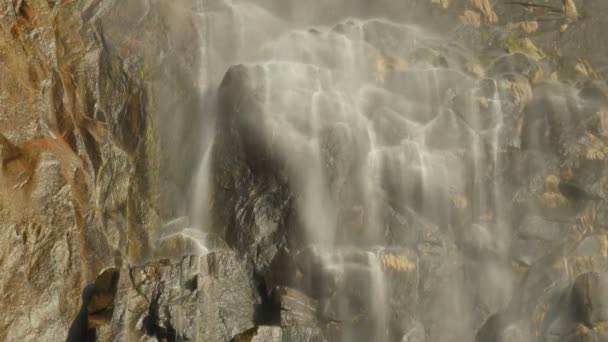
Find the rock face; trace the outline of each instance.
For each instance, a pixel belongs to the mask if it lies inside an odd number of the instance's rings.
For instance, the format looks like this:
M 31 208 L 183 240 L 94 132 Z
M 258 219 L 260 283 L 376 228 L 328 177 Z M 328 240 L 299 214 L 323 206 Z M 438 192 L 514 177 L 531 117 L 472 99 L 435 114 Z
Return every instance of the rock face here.
M 69 328 L 79 311 L 81 292 L 103 269 L 120 265 L 127 259 L 128 235 L 139 234 L 145 247 L 147 233 L 143 223 L 133 219 L 135 215 L 143 215 L 140 208 L 126 213 L 136 199 L 147 202 L 144 192 L 134 191 L 136 183 L 146 184 L 137 174 L 133 156 L 145 152 L 145 143 L 138 146 L 123 139 L 128 136 L 141 136 L 146 129 L 145 109 L 140 100 L 146 92 L 136 79 L 130 80 L 120 72 L 121 66 L 99 40 L 94 17 L 107 11 L 106 3 L 78 4 L 74 2 L 20 1 L 3 1 L 0 5 L 1 28 L 0 47 L 2 75 L 0 112 L 2 151 L 0 214 L 2 251 L 0 255 L 2 302 L 6 312 L 0 322 L 0 340 L 63 340 L 67 338 Z M 138 119 L 120 133 L 118 121 L 130 117 Z M 110 94 L 120 82 L 129 89 Z M 107 80 L 117 76 L 110 87 Z M 114 75 L 106 74 L 113 67 Z
M 600 323 L 608 320 L 606 289 L 606 276 L 595 272 L 590 272 L 579 276 L 574 283 L 571 296 L 571 303 L 574 315 L 578 321 L 582 322 L 590 326 L 594 326 Z
M 608 238 L 604 225 L 607 216 L 608 88 L 606 80 L 605 1 L 546 1 L 541 4 L 494 2 L 484 0 L 340 1 L 303 5 L 302 1 L 103 1 L 0 0 L 0 308 L 0 341 L 350 341 L 603 341 L 608 337 Z
M 231 340 L 236 334 L 254 327 L 254 307 L 256 298 L 250 278 L 237 256 L 232 252 L 214 252 L 202 257 L 186 257 L 177 262 L 163 261 L 122 270 L 120 275 L 111 322 L 98 330 L 97 339 L 103 341 L 140 340 L 150 338 L 173 341 L 216 341 Z
M 0 202 L 0 270 L 4 276 L 0 280 L 1 302 L 5 312 L 0 319 L 0 339 L 8 341 L 25 340 L 64 340 L 79 328 L 70 329 L 79 318 L 86 293 L 87 285 L 92 285 L 103 270 L 143 262 L 155 253 L 151 246 L 156 239 L 159 223 L 159 152 L 172 144 L 159 142 L 163 133 L 155 125 L 168 110 L 154 106 L 156 94 L 161 94 L 151 73 L 162 65 L 179 67 L 179 62 L 151 58 L 167 47 L 156 38 L 161 31 L 170 36 L 160 25 L 170 23 L 170 12 L 164 12 L 164 5 L 135 1 L 124 4 L 114 1 L 7 1 L 0 2 Z M 91 307 L 88 314 L 97 314 L 97 308 Z

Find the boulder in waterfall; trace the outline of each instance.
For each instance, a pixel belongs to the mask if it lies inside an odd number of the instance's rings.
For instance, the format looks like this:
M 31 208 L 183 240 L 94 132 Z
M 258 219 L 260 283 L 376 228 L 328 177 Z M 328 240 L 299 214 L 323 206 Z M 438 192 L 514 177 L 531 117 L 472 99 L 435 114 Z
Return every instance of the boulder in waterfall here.
M 410 49 L 416 45 L 416 37 L 420 34 L 414 26 L 410 27 L 375 18 L 370 20 L 361 21 L 350 19 L 337 24 L 332 30 L 344 35 L 354 40 L 362 40 L 382 52 L 403 55 Z
M 255 291 L 243 261 L 235 253 L 218 251 L 204 256 L 187 256 L 176 262 L 164 260 L 122 270 L 114 303 L 113 317 L 110 326 L 99 330 L 99 335 L 102 340 L 123 340 L 155 337 L 159 339 L 181 339 L 195 341 L 231 339 L 237 334 L 254 326 Z
M 444 56 L 440 52 L 435 49 L 428 47 L 422 47 L 414 50 L 409 54 L 409 59 L 413 67 L 414 66 L 424 68 L 448 68 L 448 62 Z
M 580 98 L 584 100 L 592 103 L 598 105 L 604 105 L 604 106 L 608 104 L 608 83 L 604 80 L 588 80 L 581 83 L 578 94 Z
M 571 298 L 572 313 L 576 320 L 591 327 L 599 323 L 608 322 L 608 275 L 595 272 L 590 272 L 579 275 L 576 279 L 572 287 Z
M 336 270 L 327 266 L 327 262 L 329 257 L 329 253 L 318 248 L 314 247 L 307 247 L 296 254 L 295 260 L 302 275 L 299 286 L 304 292 L 317 299 L 331 296 L 336 291 L 338 275 Z
M 316 326 L 316 322 L 318 301 L 311 298 L 294 288 L 282 287 L 275 287 L 271 294 L 273 302 L 280 308 L 280 325 L 284 327 L 293 326 Z
M 194 255 L 204 255 L 207 251 L 205 245 L 207 242 L 207 237 L 200 229 L 188 227 L 182 227 L 173 232 L 169 232 L 158 240 L 155 245 L 154 256 L 159 259 L 168 259 L 179 260 L 185 256 Z
M 466 122 L 451 109 L 440 109 L 437 115 L 425 128 L 425 142 L 428 147 L 438 149 L 458 150 L 480 148 L 479 145 L 481 142 L 478 136 Z
M 338 194 L 353 171 L 354 164 L 357 151 L 356 147 L 357 142 L 352 129 L 349 125 L 342 123 L 338 123 L 326 127 L 320 134 L 320 146 L 324 171 L 331 194 Z
M 489 79 L 481 79 L 475 87 L 462 90 L 454 97 L 450 106 L 472 129 L 478 132 L 495 128 L 502 122 L 504 116 L 511 114 L 503 110 L 507 102 L 500 95 L 497 83 Z
M 474 315 L 462 316 L 458 324 L 444 324 L 452 317 L 460 312 L 461 308 L 458 303 L 458 298 L 466 297 L 469 287 L 464 271 L 465 260 L 455 244 L 442 232 L 439 244 L 428 241 L 421 241 L 418 245 L 418 258 L 417 263 L 418 271 L 413 275 L 415 282 L 416 308 L 419 308 L 415 317 L 423 324 L 428 333 L 427 340 L 437 341 L 452 338 L 459 340 L 468 340 L 472 338 L 470 330 L 466 327 L 474 319 Z M 402 310 L 408 310 L 408 305 L 406 301 L 398 307 Z
M 518 230 L 512 238 L 512 243 L 510 253 L 511 257 L 518 262 L 528 265 L 532 264 L 546 254 L 546 251 L 563 243 L 564 236 L 571 231 L 571 225 L 567 222 L 557 222 L 553 220 L 548 220 L 539 215 L 529 214 L 524 217 Z
M 216 252 L 200 258 L 199 279 L 200 283 L 199 292 L 199 307 L 201 320 L 203 324 L 202 335 L 202 341 L 213 340 L 220 340 L 224 338 L 233 336 L 236 332 L 245 330 L 253 326 L 255 297 L 253 282 L 247 271 L 247 267 L 244 260 L 232 252 Z
M 518 321 L 506 327 L 499 336 L 498 341 L 505 342 L 531 342 L 532 338 L 529 333 L 527 325 L 523 321 Z
M 400 342 L 426 342 L 426 334 L 423 325 L 419 322 L 410 318 L 407 322 L 403 323 L 400 327 L 403 333 Z
M 391 75 L 385 84 L 385 88 L 390 91 L 397 94 L 401 94 L 405 100 L 416 104 L 415 111 L 405 112 L 409 119 L 423 123 L 426 123 L 433 119 L 442 109 L 446 105 L 450 102 L 455 95 L 458 89 L 465 89 L 474 85 L 475 80 L 464 73 L 450 69 L 415 69 Z
M 152 338 L 163 339 L 187 339 L 196 341 L 200 333 L 197 316 L 200 281 L 198 277 L 199 257 L 194 256 L 183 258 L 177 262 L 172 263 L 167 260 L 121 270 L 117 293 L 114 302 L 114 313 L 110 327 L 99 331 L 99 337 L 103 340 L 119 340 Z
M 284 165 L 285 161 L 280 158 L 280 153 L 270 144 L 268 130 L 272 123 L 271 114 L 264 111 L 264 101 L 260 87 L 264 87 L 269 85 L 256 83 L 264 78 L 265 69 L 261 66 L 247 66 L 241 65 L 230 68 L 223 80 L 219 95 L 219 104 L 222 115 L 218 123 L 218 134 L 213 150 L 213 160 L 212 169 L 216 199 L 212 206 L 213 219 L 215 223 L 213 233 L 224 238 L 228 245 L 243 254 L 253 258 L 257 269 L 261 271 L 269 265 L 276 250 L 273 244 L 284 231 L 284 225 L 290 213 L 290 196 L 286 182 Z
M 583 111 L 575 94 L 575 89 L 559 83 L 546 81 L 538 84 L 535 88 L 533 97 L 526 104 L 523 110 L 522 133 L 522 148 L 527 149 L 538 149 L 548 153 L 562 153 L 567 154 L 584 134 L 581 124 L 589 116 L 595 114 Z
M 517 53 L 508 54 L 500 57 L 494 60 L 487 71 L 488 75 L 493 77 L 505 75 L 510 74 L 525 75 L 529 75 L 534 69 L 536 64 L 534 62 L 529 56 L 522 53 L 516 52 Z

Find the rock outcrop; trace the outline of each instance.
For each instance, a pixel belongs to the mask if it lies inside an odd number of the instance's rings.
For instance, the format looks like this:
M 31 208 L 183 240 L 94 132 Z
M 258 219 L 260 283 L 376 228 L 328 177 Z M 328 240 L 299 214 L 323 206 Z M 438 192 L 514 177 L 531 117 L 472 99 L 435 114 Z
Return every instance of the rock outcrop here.
M 133 1 L 128 4 L 115 1 L 7 1 L 0 2 L 0 142 L 2 160 L 0 174 L 0 259 L 2 306 L 5 311 L 0 320 L 0 340 L 66 340 L 74 321 L 79 319 L 87 286 L 92 285 L 103 270 L 141 263 L 154 255 L 152 244 L 157 239 L 159 224 L 159 158 L 162 133 L 155 124 L 168 111 L 155 105 L 156 94 L 161 94 L 150 71 L 178 62 L 151 58 L 167 47 L 166 42 L 159 42 L 157 36 L 171 34 L 158 25 L 170 23 L 168 4 Z M 88 308 L 89 314 L 97 314 L 97 308 Z

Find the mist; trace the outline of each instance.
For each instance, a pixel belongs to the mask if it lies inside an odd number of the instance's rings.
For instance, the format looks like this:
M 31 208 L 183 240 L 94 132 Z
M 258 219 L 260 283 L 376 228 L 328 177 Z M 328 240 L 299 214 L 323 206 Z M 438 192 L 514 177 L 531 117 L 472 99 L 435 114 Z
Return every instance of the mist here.
M 456 2 L 420 1 L 325 1 L 317 4 L 291 1 L 197 1 L 195 19 L 200 52 L 195 88 L 199 93 L 196 165 L 189 168 L 191 192 L 179 211 L 183 222 L 171 231 L 172 220 L 164 226 L 163 240 L 178 234 L 197 243 L 197 254 L 229 247 L 253 258 L 254 272 L 273 273 L 273 259 L 281 249 L 295 261 L 298 277 L 284 284 L 263 283 L 272 297 L 272 285 L 295 287 L 318 301 L 317 318 L 332 323 L 323 326 L 327 341 L 530 341 L 541 331 L 548 337 L 556 327 L 532 327 L 529 318 L 537 309 L 519 301 L 530 296 L 532 277 L 536 287 L 566 290 L 568 278 L 543 283 L 543 276 L 560 266 L 568 277 L 573 277 L 554 250 L 575 251 L 587 235 L 571 237 L 572 232 L 583 231 L 578 221 L 584 205 L 575 204 L 560 210 L 560 194 L 551 188 L 551 175 L 562 177 L 564 170 L 574 168 L 590 178 L 594 166 L 581 166 L 556 145 L 579 133 L 578 121 L 593 119 L 600 107 L 582 98 L 579 85 L 542 73 L 547 63 L 533 45 L 510 47 L 506 28 L 488 29 L 477 37 L 465 11 L 474 11 L 473 18 L 492 25 L 497 19 L 487 1 Z M 604 159 L 591 151 L 584 159 Z M 463 10 L 457 21 L 448 14 Z M 171 22 L 180 26 L 180 15 Z M 492 47 L 500 39 L 508 43 Z

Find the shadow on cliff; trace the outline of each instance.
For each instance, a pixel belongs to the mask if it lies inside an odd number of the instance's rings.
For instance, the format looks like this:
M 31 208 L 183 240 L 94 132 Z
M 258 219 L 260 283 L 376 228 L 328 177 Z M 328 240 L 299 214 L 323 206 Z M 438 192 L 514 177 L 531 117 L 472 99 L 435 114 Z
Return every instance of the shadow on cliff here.
M 82 303 L 81 308 L 77 316 L 71 324 L 66 342 L 94 342 L 96 339 L 96 332 L 94 328 L 89 328 L 88 319 L 88 305 L 92 299 L 95 288 L 95 284 L 90 284 L 83 289 L 82 296 Z
M 117 268 L 109 268 L 100 273 L 94 283 L 88 285 L 83 289 L 81 309 L 71 325 L 66 342 L 72 342 L 83 341 L 87 342 L 96 340 L 96 327 L 109 324 L 111 321 L 114 309 L 114 299 L 117 291 L 120 272 Z

